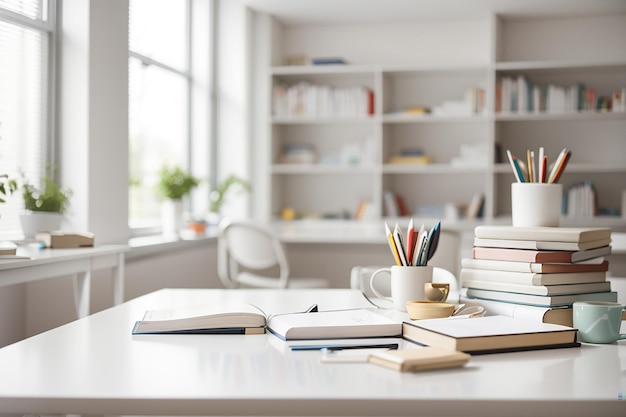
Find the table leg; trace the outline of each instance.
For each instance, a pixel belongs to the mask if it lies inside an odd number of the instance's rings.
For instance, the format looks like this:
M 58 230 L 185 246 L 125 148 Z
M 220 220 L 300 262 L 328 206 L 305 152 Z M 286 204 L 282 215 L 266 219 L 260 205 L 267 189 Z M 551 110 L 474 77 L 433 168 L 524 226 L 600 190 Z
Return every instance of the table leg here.
M 117 305 L 124 302 L 124 296 L 125 274 L 125 256 L 123 252 L 118 255 L 118 260 L 117 267 L 113 268 L 113 305 Z
M 91 271 L 86 271 L 76 274 L 74 277 L 74 296 L 75 306 L 78 318 L 82 318 L 88 316 L 90 311 L 90 298 L 91 276 Z

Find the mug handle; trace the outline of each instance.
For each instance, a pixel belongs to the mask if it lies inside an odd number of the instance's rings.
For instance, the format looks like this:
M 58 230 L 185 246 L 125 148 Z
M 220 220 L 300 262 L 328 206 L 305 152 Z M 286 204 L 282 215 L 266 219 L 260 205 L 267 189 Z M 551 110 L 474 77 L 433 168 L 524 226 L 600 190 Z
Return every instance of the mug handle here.
M 377 270 L 373 273 L 372 274 L 370 278 L 370 288 L 371 290 L 377 297 L 389 300 L 393 300 L 390 296 L 386 296 L 382 294 L 375 288 L 374 283 L 375 278 L 377 274 L 383 272 L 387 272 L 391 275 L 391 268 L 382 268 Z

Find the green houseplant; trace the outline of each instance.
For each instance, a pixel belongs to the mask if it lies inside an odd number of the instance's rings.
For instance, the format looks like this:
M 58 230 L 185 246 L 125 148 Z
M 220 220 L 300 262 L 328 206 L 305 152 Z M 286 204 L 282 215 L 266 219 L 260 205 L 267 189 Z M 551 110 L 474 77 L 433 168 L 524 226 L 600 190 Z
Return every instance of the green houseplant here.
M 165 235 L 177 235 L 182 228 L 183 212 L 182 199 L 190 194 L 193 189 L 199 185 L 200 180 L 189 173 L 176 166 L 173 167 L 163 166 L 159 172 L 160 179 L 157 185 L 158 194 L 165 199 L 162 205 L 162 233 Z
M 200 180 L 189 173 L 184 171 L 179 167 L 170 167 L 164 166 L 159 172 L 160 180 L 158 184 L 158 190 L 160 195 L 166 199 L 179 200 L 188 195 L 193 189 L 199 185 Z
M 213 213 L 219 213 L 221 207 L 224 201 L 225 196 L 230 189 L 234 186 L 238 186 L 245 190 L 250 190 L 250 186 L 249 183 L 238 177 L 234 175 L 231 175 L 219 184 L 218 184 L 217 188 L 210 193 L 210 211 Z
M 63 215 L 69 207 L 70 201 L 72 194 L 72 190 L 66 188 L 62 188 L 49 174 L 41 178 L 41 187 L 38 187 L 29 182 L 25 182 L 22 187 L 22 195 L 24 203 L 25 213 L 20 216 L 23 232 L 26 237 L 31 237 L 40 231 L 52 231 L 60 228 Z

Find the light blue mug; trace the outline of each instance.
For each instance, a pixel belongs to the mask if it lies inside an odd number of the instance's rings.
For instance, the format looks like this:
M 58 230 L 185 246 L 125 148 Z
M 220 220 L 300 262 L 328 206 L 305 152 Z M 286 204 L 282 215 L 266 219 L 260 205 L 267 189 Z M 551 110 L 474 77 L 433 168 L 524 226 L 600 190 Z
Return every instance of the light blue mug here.
M 580 301 L 573 304 L 573 326 L 578 329 L 578 338 L 580 342 L 599 343 L 613 343 L 621 339 L 626 339 L 626 334 L 620 334 L 620 330 L 622 319 L 622 312 L 626 307 L 618 303 L 608 302 Z

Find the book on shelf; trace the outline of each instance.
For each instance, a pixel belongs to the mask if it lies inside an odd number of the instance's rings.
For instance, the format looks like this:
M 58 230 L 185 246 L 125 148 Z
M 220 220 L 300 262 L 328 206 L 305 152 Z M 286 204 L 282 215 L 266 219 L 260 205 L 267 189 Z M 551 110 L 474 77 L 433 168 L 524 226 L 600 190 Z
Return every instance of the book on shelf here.
M 548 307 L 566 305 L 570 306 L 577 301 L 600 301 L 617 302 L 617 292 L 599 292 L 572 294 L 554 295 L 540 295 L 516 293 L 501 291 L 477 289 L 478 288 L 467 288 L 467 296 L 473 298 L 499 301 L 515 303 Z
M 585 242 L 548 241 L 531 240 L 497 239 L 474 237 L 474 246 L 479 247 L 507 248 L 516 249 L 542 250 L 555 251 L 583 251 L 608 246 L 611 242 L 611 238 Z
M 560 325 L 498 315 L 473 318 L 462 318 L 430 319 L 414 321 L 404 321 L 403 326 L 403 338 L 423 345 L 440 347 L 472 354 L 480 354 L 580 346 L 576 341 L 577 333 L 576 329 Z
M 560 250 L 544 250 L 522 249 L 491 247 L 485 247 L 475 246 L 472 250 L 472 257 L 475 259 L 510 261 L 536 263 L 574 263 L 603 257 L 611 254 L 611 245 L 587 250 L 573 250 L 568 251 Z
M 611 228 L 605 228 L 565 227 L 516 227 L 508 225 L 478 225 L 474 231 L 474 236 L 479 238 L 490 239 L 519 240 L 537 241 L 558 242 L 574 242 L 581 243 L 611 239 Z
M 346 61 L 342 58 L 336 57 L 323 57 L 315 58 L 315 57 L 311 59 L 312 66 L 313 65 L 345 65 Z
M 559 273 L 546 273 L 524 272 L 495 270 L 466 268 L 462 268 L 459 275 L 462 283 L 469 280 L 489 281 L 527 285 L 557 285 L 587 283 L 594 283 L 606 281 L 606 272 L 581 272 Z
M 602 257 L 595 258 L 590 261 L 585 261 L 578 263 L 543 263 L 510 261 L 467 258 L 462 259 L 461 264 L 462 268 L 479 269 L 504 271 L 519 272 L 550 273 L 594 272 L 604 272 L 608 271 L 608 261 Z M 601 262 L 594 262 L 597 258 Z
M 272 316 L 267 320 L 267 330 L 283 340 L 301 340 L 380 337 L 399 337 L 402 332 L 402 325 L 400 321 L 392 319 L 369 309 L 351 309 L 347 310 L 326 311 L 307 314 L 280 314 Z
M 547 323 L 558 324 L 573 327 L 573 310 L 571 306 L 564 306 L 546 307 L 518 304 L 500 301 L 471 298 L 466 296 L 467 289 L 461 289 L 460 303 L 470 306 L 482 306 L 485 310 L 487 315 L 499 315 L 530 320 Z
M 0 255 L 5 255 L 7 256 L 12 255 L 16 255 L 17 250 L 17 246 L 15 243 L 7 241 L 2 241 L 4 242 L 0 242 Z
M 469 288 L 511 292 L 514 293 L 542 295 L 552 295 L 573 294 L 597 292 L 606 292 L 611 290 L 610 282 L 606 281 L 602 282 L 583 283 L 573 284 L 548 285 L 516 284 L 506 282 L 474 280 L 463 280 L 463 286 Z
M 284 340 L 353 338 L 376 337 L 399 337 L 401 333 L 401 323 L 384 316 L 368 309 L 360 309 L 307 312 L 308 308 L 304 306 L 300 312 L 267 314 L 254 304 L 229 302 L 211 305 L 191 306 L 186 308 L 150 310 L 145 313 L 143 318 L 135 323 L 132 331 L 133 335 L 146 334 L 262 334 L 267 330 Z
M 470 355 L 459 351 L 430 346 L 417 349 L 386 350 L 370 354 L 368 358 L 369 362 L 403 372 L 414 372 L 438 369 L 459 367 L 464 365 L 469 361 Z

